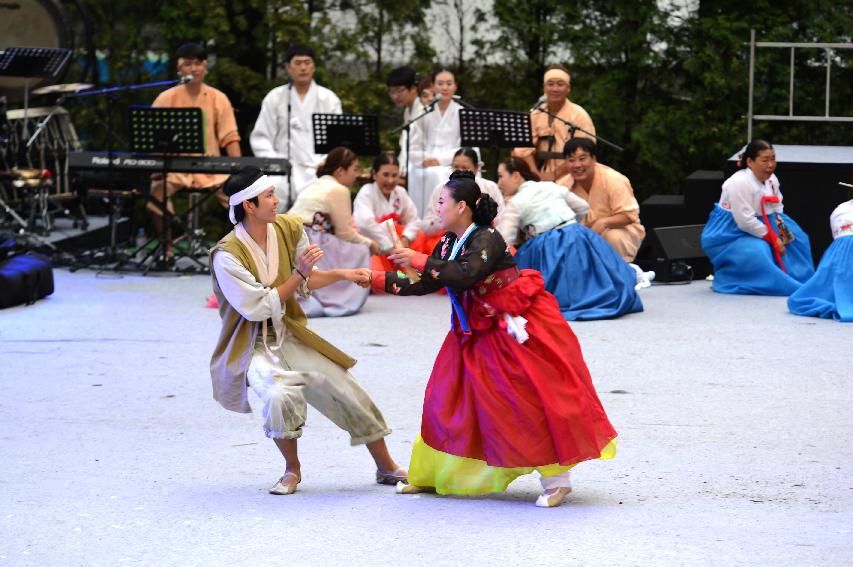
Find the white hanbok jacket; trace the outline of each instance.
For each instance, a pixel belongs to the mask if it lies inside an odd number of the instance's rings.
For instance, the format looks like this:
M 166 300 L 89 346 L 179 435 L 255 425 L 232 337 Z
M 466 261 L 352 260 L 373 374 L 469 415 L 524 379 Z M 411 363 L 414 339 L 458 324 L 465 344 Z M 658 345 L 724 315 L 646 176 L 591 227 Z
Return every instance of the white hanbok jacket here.
M 497 227 L 499 232 L 509 245 L 519 245 L 518 233 L 520 229 L 530 234 L 541 234 L 554 228 L 571 224 L 583 219 L 589 212 L 589 206 L 587 202 L 564 186 L 548 181 L 525 181 L 519 188 L 516 194 L 506 201 L 504 212 Z
M 382 253 L 388 253 L 392 248 L 391 240 L 376 220 L 391 215 L 397 215 L 397 223 L 404 226 L 403 234 L 410 242 L 415 240 L 420 229 L 421 223 L 414 204 L 406 191 L 403 187 L 397 186 L 387 200 L 375 183 L 369 183 L 362 187 L 355 199 L 353 207 L 353 216 L 358 232 L 379 243 Z
M 251 149 L 256 157 L 290 157 L 292 168 L 292 185 L 294 197 L 316 178 L 316 167 L 326 156 L 314 153 L 314 137 L 312 115 L 316 113 L 341 114 L 342 108 L 340 100 L 334 92 L 312 82 L 304 99 L 300 99 L 292 85 L 282 85 L 271 90 L 263 100 L 261 110 L 250 138 Z M 288 185 L 285 177 L 276 177 L 276 189 L 285 206 L 288 193 Z M 292 142 L 288 152 L 288 118 L 290 122 L 290 131 Z

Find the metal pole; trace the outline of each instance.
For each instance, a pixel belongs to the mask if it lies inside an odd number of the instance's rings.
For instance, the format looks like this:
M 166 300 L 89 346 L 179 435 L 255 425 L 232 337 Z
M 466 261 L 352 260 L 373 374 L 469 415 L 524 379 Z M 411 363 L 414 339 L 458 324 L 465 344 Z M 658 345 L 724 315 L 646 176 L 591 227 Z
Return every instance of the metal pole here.
M 747 143 L 752 140 L 753 104 L 754 72 L 755 42 L 755 31 L 753 28 L 750 32 L 750 50 L 749 73 L 748 114 L 748 122 Z
M 791 47 L 790 56 L 790 64 L 789 87 L 789 116 L 793 116 L 793 101 L 794 79 L 795 52 L 795 48 Z
M 832 52 L 831 48 L 825 48 L 826 56 L 826 82 L 825 105 L 825 117 L 829 117 L 830 105 L 830 80 L 831 60 Z

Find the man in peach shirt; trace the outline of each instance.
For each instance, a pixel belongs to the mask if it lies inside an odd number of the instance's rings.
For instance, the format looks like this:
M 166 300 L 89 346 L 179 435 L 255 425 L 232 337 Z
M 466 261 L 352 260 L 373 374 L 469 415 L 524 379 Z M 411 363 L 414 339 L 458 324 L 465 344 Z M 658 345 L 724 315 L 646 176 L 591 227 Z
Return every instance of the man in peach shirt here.
M 191 82 L 173 87 L 163 92 L 155 100 L 152 106 L 178 108 L 197 107 L 202 109 L 205 122 L 206 146 L 206 155 L 219 156 L 223 147 L 228 156 L 241 156 L 240 140 L 233 108 L 227 96 L 222 92 L 204 83 L 204 79 L 208 71 L 207 52 L 200 44 L 185 43 L 176 51 L 178 76 L 192 76 Z M 183 189 L 206 189 L 215 192 L 220 203 L 227 208 L 228 200 L 222 189 L 229 175 L 194 173 L 168 173 L 165 194 L 161 174 L 152 175 L 151 195 L 161 204 L 165 197 L 170 213 L 174 212 L 170 196 Z M 158 235 L 162 232 L 163 215 L 162 208 L 150 201 L 147 207 Z
M 631 262 L 635 257 L 645 235 L 645 230 L 640 221 L 639 214 L 639 206 L 628 178 L 615 170 L 597 162 L 597 145 L 587 138 L 574 138 L 565 145 L 566 164 L 570 173 L 557 181 L 588 202 L 591 209 L 582 223 L 602 236 L 627 262 Z
M 543 181 L 552 181 L 566 172 L 557 170 L 564 164 L 563 150 L 565 143 L 573 137 L 595 137 L 595 128 L 589 114 L 580 106 L 570 101 L 567 96 L 571 90 L 570 75 L 568 70 L 561 66 L 551 66 L 545 71 L 543 84 L 545 100 L 531 113 L 531 125 L 534 148 L 515 148 L 511 155 L 525 160 L 530 167 Z M 572 133 L 566 121 L 579 128 Z

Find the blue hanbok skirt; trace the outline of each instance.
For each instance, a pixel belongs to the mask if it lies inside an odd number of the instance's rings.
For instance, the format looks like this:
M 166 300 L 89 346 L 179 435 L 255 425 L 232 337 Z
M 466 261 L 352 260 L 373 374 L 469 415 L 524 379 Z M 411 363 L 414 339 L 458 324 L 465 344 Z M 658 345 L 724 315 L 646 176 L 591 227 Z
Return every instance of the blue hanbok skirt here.
M 566 320 L 592 320 L 614 318 L 629 313 L 643 311 L 643 305 L 635 289 L 636 273 L 608 242 L 595 232 L 579 224 L 572 224 L 562 228 L 552 229 L 525 242 L 517 251 L 515 259 L 521 269 L 534 269 L 542 273 L 546 290 L 555 296 Z
M 819 317 L 845 322 L 853 322 L 853 236 L 843 236 L 836 239 L 825 252 L 814 275 L 788 298 L 788 309 L 795 315 Z
M 815 273 L 808 236 L 795 221 L 782 212 L 769 214 L 772 228 L 776 233 L 776 216 L 779 215 L 796 238 L 786 246 L 786 253 L 781 257 L 787 273 L 775 263 L 771 246 L 767 242 L 745 232 L 739 228 L 730 212 L 716 204 L 702 233 L 701 241 L 702 247 L 712 262 L 714 270 L 713 290 L 720 293 L 783 296 L 790 295 Z

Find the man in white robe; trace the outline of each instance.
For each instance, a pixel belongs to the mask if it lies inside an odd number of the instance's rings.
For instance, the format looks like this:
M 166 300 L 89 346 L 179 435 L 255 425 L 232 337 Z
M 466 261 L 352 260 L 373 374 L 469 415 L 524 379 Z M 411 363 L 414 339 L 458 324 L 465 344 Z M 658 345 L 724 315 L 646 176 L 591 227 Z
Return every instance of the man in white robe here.
M 325 159 L 325 155 L 314 153 L 314 135 L 312 117 L 315 113 L 342 114 L 341 101 L 334 92 L 319 85 L 314 81 L 315 57 L 312 48 L 302 45 L 294 45 L 289 48 L 285 56 L 285 69 L 291 80 L 288 84 L 274 88 L 264 98 L 259 116 L 250 137 L 250 142 L 254 155 L 260 157 L 283 157 L 290 160 L 292 169 L 290 178 L 276 177 L 276 192 L 282 205 L 282 212 L 291 206 L 299 192 L 316 178 L 316 166 Z

